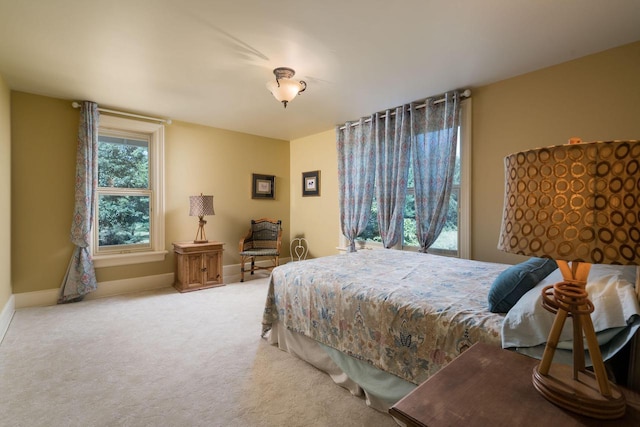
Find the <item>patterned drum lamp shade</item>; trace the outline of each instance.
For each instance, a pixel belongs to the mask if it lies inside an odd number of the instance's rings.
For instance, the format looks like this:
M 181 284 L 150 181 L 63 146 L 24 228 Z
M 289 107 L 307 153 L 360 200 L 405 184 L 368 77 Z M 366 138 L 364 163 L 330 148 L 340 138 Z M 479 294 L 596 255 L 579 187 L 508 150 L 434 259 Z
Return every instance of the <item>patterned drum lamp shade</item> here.
M 213 203 L 213 195 L 202 195 L 196 196 L 190 196 L 190 207 L 189 216 L 199 216 L 199 227 L 193 243 L 208 243 L 204 229 L 206 222 L 203 218 L 205 216 L 215 215 Z
M 535 389 L 552 403 L 579 414 L 601 419 L 614 419 L 624 416 L 626 405 L 625 398 L 618 387 L 609 382 L 591 318 L 594 305 L 588 298 L 587 281 L 591 264 L 619 264 L 634 265 L 640 263 L 640 141 L 603 141 L 583 143 L 577 138 L 571 138 L 570 144 L 536 149 L 510 155 L 505 158 L 505 186 L 504 209 L 498 249 L 517 254 L 555 259 L 562 274 L 563 281 L 542 289 L 542 306 L 555 315 L 542 359 L 533 371 L 532 379 Z M 567 318 L 573 319 L 573 367 L 553 363 L 553 358 L 561 331 Z M 585 368 L 584 346 L 582 336 L 587 344 L 593 367 L 593 374 Z
M 215 215 L 212 195 L 202 195 L 197 196 L 190 196 L 190 210 L 189 215 L 201 217 L 206 216 Z
M 611 141 L 607 142 L 577 143 L 536 149 L 510 155 L 505 158 L 505 196 L 501 235 L 498 248 L 504 251 L 525 255 L 551 258 L 559 260 L 588 262 L 598 264 L 640 264 L 640 141 Z

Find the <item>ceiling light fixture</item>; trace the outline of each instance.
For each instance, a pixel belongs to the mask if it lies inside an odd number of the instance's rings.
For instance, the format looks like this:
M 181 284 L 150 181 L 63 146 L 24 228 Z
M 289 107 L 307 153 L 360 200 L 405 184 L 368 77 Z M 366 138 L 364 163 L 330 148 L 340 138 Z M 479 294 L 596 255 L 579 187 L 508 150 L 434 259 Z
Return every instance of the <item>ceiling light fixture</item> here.
M 305 81 L 298 81 L 293 79 L 295 72 L 293 69 L 285 67 L 279 67 L 273 70 L 275 77 L 275 81 L 271 80 L 266 85 L 268 89 L 278 101 L 283 102 L 285 109 L 288 103 L 296 97 L 300 93 L 306 90 L 307 85 Z

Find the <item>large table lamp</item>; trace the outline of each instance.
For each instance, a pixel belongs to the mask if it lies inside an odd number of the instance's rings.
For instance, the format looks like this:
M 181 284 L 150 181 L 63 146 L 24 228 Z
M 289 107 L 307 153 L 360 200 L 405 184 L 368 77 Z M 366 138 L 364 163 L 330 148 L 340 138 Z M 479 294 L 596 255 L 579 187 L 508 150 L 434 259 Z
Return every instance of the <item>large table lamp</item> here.
M 640 263 L 640 141 L 581 142 L 578 138 L 572 138 L 569 144 L 535 149 L 509 155 L 505 159 L 505 197 L 501 231 L 498 248 L 511 253 L 556 259 L 564 280 L 554 285 L 545 287 L 542 293 L 542 305 L 555 316 L 540 364 L 534 368 L 532 378 L 534 386 L 548 401 L 573 412 L 599 419 L 615 419 L 624 416 L 626 404 L 620 389 L 608 380 L 590 313 L 594 310 L 586 289 L 589 271 L 592 264 L 636 265 Z M 573 325 L 573 366 L 554 364 L 553 359 L 560 335 L 567 318 L 571 318 Z M 593 366 L 593 373 L 585 367 L 585 341 Z
M 204 228 L 207 221 L 203 219 L 205 216 L 215 215 L 213 203 L 213 195 L 204 195 L 200 194 L 199 196 L 190 196 L 190 209 L 189 216 L 199 216 L 199 226 L 193 243 L 206 243 L 208 242 Z

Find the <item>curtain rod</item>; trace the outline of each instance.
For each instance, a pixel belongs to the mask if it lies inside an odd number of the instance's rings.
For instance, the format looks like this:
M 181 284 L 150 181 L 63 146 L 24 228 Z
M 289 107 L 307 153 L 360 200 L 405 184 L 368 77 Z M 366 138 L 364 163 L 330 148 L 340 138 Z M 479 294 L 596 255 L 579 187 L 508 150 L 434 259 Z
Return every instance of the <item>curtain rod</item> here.
M 148 120 L 155 121 L 163 123 L 171 124 L 173 120 L 169 119 L 165 119 L 146 116 L 125 112 L 114 110 L 98 107 L 98 111 L 117 115 L 131 117 Z M 73 100 L 72 105 L 73 108 L 80 108 L 81 104 Z
M 460 97 L 463 98 L 467 98 L 471 97 L 471 91 L 470 89 L 466 89 L 460 92 Z M 442 98 L 434 101 L 435 104 L 444 102 L 447 98 Z M 425 108 L 427 104 L 420 104 L 416 106 L 416 110 L 417 109 Z M 350 125 L 353 127 L 358 126 L 360 122 L 355 122 Z M 371 122 L 371 121 L 370 117 L 369 119 L 365 119 L 365 123 L 367 123 Z M 384 114 L 379 118 L 386 118 L 388 114 Z M 346 126 L 342 126 L 338 129 L 343 130 L 347 127 Z M 389 114 L 394 115 L 396 115 L 395 111 L 393 111 Z

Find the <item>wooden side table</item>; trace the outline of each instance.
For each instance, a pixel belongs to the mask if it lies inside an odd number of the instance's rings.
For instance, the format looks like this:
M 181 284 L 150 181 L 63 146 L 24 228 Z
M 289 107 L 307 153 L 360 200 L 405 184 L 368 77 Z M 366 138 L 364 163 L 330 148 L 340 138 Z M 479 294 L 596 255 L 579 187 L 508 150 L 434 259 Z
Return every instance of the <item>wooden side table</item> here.
M 206 243 L 195 243 L 191 242 L 173 243 L 175 255 L 175 280 L 174 287 L 181 292 L 185 292 L 220 286 L 224 286 L 223 279 L 222 261 L 223 247 L 224 243 L 211 241 Z
M 605 421 L 586 417 L 567 411 L 549 402 L 536 391 L 531 380 L 532 370 L 540 361 L 511 351 L 481 343 L 477 343 L 398 402 L 389 410 L 390 414 L 410 427 L 432 427 L 462 425 L 467 426 L 525 426 L 529 425 L 548 426 L 640 426 L 640 394 L 623 388 L 627 403 L 627 411 L 622 419 Z

